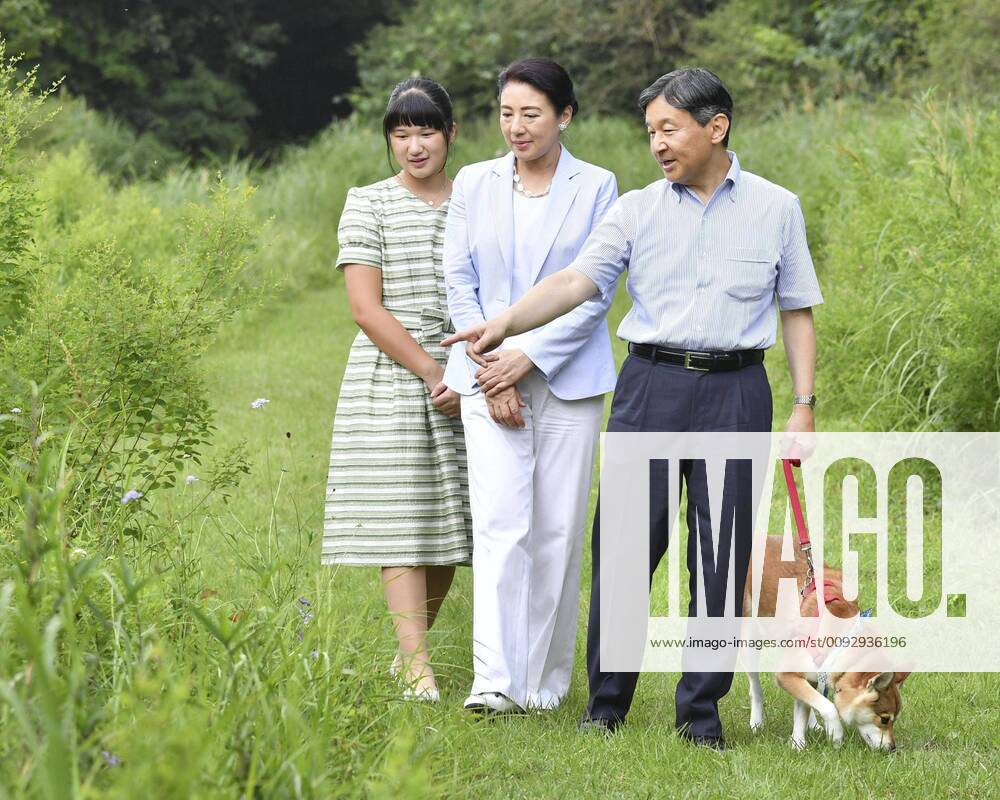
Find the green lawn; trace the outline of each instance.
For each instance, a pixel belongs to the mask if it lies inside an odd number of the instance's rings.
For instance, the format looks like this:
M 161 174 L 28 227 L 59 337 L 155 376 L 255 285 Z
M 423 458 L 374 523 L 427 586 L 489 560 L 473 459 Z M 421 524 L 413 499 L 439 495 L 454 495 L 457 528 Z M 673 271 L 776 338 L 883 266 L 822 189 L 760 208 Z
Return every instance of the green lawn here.
M 764 734 L 749 734 L 747 680 L 739 673 L 721 711 L 731 750 L 723 754 L 690 748 L 673 735 L 673 674 L 643 675 L 627 727 L 611 739 L 574 730 L 586 699 L 583 653 L 588 590 L 582 593 L 576 670 L 570 696 L 553 714 L 484 722 L 470 718 L 459 708 L 470 682 L 471 574 L 462 569 L 431 638 L 443 700 L 435 706 L 402 702 L 386 671 L 395 645 L 375 569 L 319 567 L 319 544 L 329 442 L 338 386 L 354 329 L 341 285 L 306 292 L 289 304 L 278 304 L 231 328 L 206 360 L 218 416 L 220 449 L 246 438 L 253 467 L 226 507 L 215 506 L 216 525 L 203 531 L 197 547 L 207 575 L 217 577 L 220 602 L 247 609 L 263 597 L 225 545 L 227 531 L 241 552 L 259 557 L 287 554 L 292 595 L 306 596 L 316 610 L 309 639 L 336 653 L 334 670 L 297 672 L 293 680 L 320 683 L 307 689 L 277 680 L 255 699 L 283 709 L 305 696 L 324 696 L 323 681 L 354 690 L 355 703 L 374 704 L 379 723 L 358 728 L 349 743 L 333 732 L 353 709 L 332 703 L 312 709 L 301 741 L 279 741 L 280 759 L 298 763 L 309 796 L 434 797 L 849 797 L 995 797 L 1000 740 L 995 717 L 1000 706 L 1000 678 L 992 674 L 915 674 L 905 683 L 905 709 L 896 729 L 900 750 L 893 756 L 872 752 L 853 734 L 837 753 L 816 733 L 803 754 L 789 747 L 792 701 L 766 680 L 768 718 Z M 780 348 L 769 361 L 777 397 L 788 390 Z M 348 783 L 332 784 L 323 776 L 343 773 L 323 758 L 352 760 Z M 271 403 L 252 411 L 249 403 L 262 396 Z M 615 325 L 625 306 L 620 296 L 611 324 Z M 589 586 L 589 556 L 584 565 L 583 586 Z M 247 708 L 241 711 L 259 719 L 267 716 Z

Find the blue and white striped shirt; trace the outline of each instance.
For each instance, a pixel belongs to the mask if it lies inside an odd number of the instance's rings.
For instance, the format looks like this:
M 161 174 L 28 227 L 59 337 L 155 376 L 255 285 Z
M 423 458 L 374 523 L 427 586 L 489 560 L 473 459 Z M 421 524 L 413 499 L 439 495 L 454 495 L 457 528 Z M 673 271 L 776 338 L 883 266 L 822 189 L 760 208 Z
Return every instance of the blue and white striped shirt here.
M 705 205 L 689 187 L 663 179 L 621 196 L 594 231 L 571 266 L 591 279 L 603 294 L 610 290 L 624 270 L 628 270 L 626 288 L 634 304 L 618 327 L 618 336 L 628 341 L 691 350 L 738 350 L 767 348 L 775 344 L 777 329 L 774 296 L 781 310 L 807 308 L 824 302 L 806 240 L 805 224 L 798 198 L 793 193 L 754 174 L 740 170 L 737 156 L 730 151 L 731 166 L 726 178 Z

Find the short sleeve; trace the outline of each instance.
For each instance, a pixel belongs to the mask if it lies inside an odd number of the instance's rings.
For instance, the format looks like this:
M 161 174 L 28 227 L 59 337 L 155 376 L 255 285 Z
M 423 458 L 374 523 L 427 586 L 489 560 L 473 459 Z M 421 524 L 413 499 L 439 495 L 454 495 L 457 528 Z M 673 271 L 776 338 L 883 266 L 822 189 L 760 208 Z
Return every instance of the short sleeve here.
M 569 264 L 567 268 L 573 268 L 593 281 L 602 295 L 606 297 L 614 288 L 620 275 L 627 269 L 633 241 L 633 225 L 623 197 L 616 200 L 600 222 L 594 227 L 575 260 Z
M 811 307 L 822 304 L 823 300 L 814 266 L 807 243 L 805 221 L 798 198 L 796 196 L 787 209 L 782 228 L 782 239 L 776 286 L 776 291 L 779 308 L 784 311 Z
M 383 263 L 382 240 L 379 224 L 368 194 L 353 187 L 348 192 L 338 228 L 339 251 L 336 263 L 338 270 L 348 264 L 360 264 L 381 268 Z

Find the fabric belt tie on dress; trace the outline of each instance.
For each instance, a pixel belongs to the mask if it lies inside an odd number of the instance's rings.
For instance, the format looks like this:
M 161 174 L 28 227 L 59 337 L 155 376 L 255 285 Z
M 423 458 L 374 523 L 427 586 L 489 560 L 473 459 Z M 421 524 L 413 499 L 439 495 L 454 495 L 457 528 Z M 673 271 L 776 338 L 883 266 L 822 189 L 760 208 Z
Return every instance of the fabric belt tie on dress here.
M 764 360 L 764 350 L 714 351 L 692 351 L 678 350 L 646 344 L 629 343 L 629 352 L 633 355 L 656 362 L 679 365 L 691 370 L 708 372 L 737 370 L 750 365 L 761 364 Z
M 423 344 L 437 345 L 450 333 L 454 332 L 452 323 L 447 313 L 434 307 L 425 307 L 418 311 L 389 311 L 410 333 L 419 332 Z

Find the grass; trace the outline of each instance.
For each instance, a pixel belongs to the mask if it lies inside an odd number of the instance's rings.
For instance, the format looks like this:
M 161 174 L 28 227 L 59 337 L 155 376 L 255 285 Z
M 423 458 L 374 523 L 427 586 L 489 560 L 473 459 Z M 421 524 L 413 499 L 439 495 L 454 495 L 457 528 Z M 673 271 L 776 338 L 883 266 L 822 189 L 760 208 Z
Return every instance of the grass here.
M 470 718 L 459 709 L 471 679 L 471 574 L 461 569 L 431 639 L 443 696 L 439 707 L 397 702 L 385 675 L 395 644 L 384 608 L 376 568 L 320 568 L 315 546 L 297 577 L 324 612 L 316 616 L 317 635 L 349 651 L 354 680 L 373 682 L 383 691 L 385 740 L 362 736 L 351 746 L 378 754 L 373 772 L 350 788 L 349 795 L 468 798 L 609 797 L 718 797 L 726 795 L 986 798 L 994 795 L 1000 748 L 994 717 L 1000 704 L 1000 679 L 988 674 L 914 674 L 905 685 L 906 709 L 896 730 L 901 751 L 892 757 L 870 752 L 858 737 L 849 735 L 842 751 L 836 752 L 816 733 L 804 754 L 790 749 L 791 699 L 765 681 L 769 720 L 764 734 L 752 737 L 748 728 L 749 705 L 745 676 L 738 674 L 721 710 L 725 732 L 735 748 L 724 754 L 692 749 L 673 734 L 673 674 L 647 674 L 642 677 L 627 727 L 613 738 L 579 734 L 574 727 L 587 699 L 583 655 L 588 591 L 583 590 L 576 669 L 569 698 L 552 715 L 482 722 Z M 247 437 L 251 453 L 264 454 L 230 503 L 255 527 L 267 526 L 278 475 L 283 482 L 276 523 L 278 547 L 288 546 L 296 529 L 319 532 L 334 402 L 353 330 L 342 286 L 333 286 L 281 305 L 232 330 L 207 358 L 219 414 L 219 446 Z M 234 601 L 242 591 L 238 575 L 209 541 L 204 558 L 221 575 L 229 574 Z M 320 714 L 312 734 L 322 743 L 329 722 Z M 258 396 L 272 400 L 261 410 L 251 411 L 248 404 Z M 625 309 L 620 301 L 611 317 L 613 327 Z M 780 387 L 782 365 L 769 364 Z M 351 630 L 358 640 L 344 641 L 339 632 Z M 584 567 L 584 586 L 589 586 L 589 554 Z M 312 787 L 323 796 L 323 783 Z
M 767 684 L 769 723 L 762 736 L 750 737 L 746 680 L 739 674 L 720 711 L 733 750 L 723 755 L 689 748 L 673 736 L 673 675 L 643 675 L 627 728 L 611 739 L 579 735 L 574 728 L 586 700 L 583 655 L 588 589 L 582 590 L 577 664 L 570 696 L 555 714 L 481 724 L 459 710 L 471 679 L 471 574 L 462 569 L 431 638 L 444 701 L 438 706 L 407 704 L 387 674 L 395 644 L 376 569 L 320 567 L 318 545 L 336 394 L 355 329 L 335 270 L 336 224 L 346 188 L 388 175 L 381 141 L 370 132 L 338 125 L 265 172 L 242 162 L 224 168 L 230 183 L 260 183 L 251 203 L 262 230 L 251 283 L 282 281 L 285 291 L 224 329 L 203 360 L 218 431 L 205 467 L 188 467 L 201 481 L 148 495 L 141 507 L 142 536 L 123 536 L 117 518 L 85 520 L 68 546 L 91 550 L 85 558 L 49 551 L 35 601 L 0 602 L 0 689 L 0 800 L 8 797 L 605 797 L 718 796 L 748 792 L 782 796 L 995 797 L 1000 679 L 994 674 L 916 674 L 908 680 L 895 757 L 871 753 L 852 735 L 839 753 L 813 734 L 805 754 L 790 751 L 791 700 Z M 898 423 L 944 427 L 972 411 L 979 429 L 989 429 L 988 400 L 996 394 L 985 356 L 996 357 L 995 292 L 986 269 L 998 227 L 991 222 L 995 112 L 981 109 L 972 116 L 909 113 L 899 107 L 867 109 L 846 103 L 736 129 L 741 164 L 800 193 L 827 305 L 820 309 L 819 426 L 828 431 Z M 47 260 L 106 236 L 117 239 L 138 270 L 174 267 L 180 213 L 186 202 L 205 203 L 213 172 L 173 167 L 121 186 L 94 169 L 83 151 L 69 149 L 41 161 L 40 190 L 49 203 L 36 240 Z M 567 140 L 575 155 L 615 170 L 622 192 L 656 179 L 637 120 L 583 119 Z M 463 124 L 452 166 L 492 156 L 501 144 L 493 124 Z M 60 476 L 39 470 L 34 485 L 49 541 L 61 541 Z M 782 427 L 790 388 L 780 341 L 766 361 L 776 401 L 775 429 Z M 235 465 L 242 450 L 251 471 L 226 498 L 210 489 L 211 461 Z M 21 567 L 17 530 L 4 542 L 5 576 Z M 933 131 L 942 118 L 941 136 L 912 153 L 909 131 Z M 91 150 L 111 155 L 124 146 L 118 133 L 103 142 L 97 132 Z M 948 204 L 962 206 L 954 225 L 931 224 Z M 614 331 L 629 302 L 619 291 L 609 321 Z M 9 502 L 5 519 L 21 521 L 21 503 Z M 937 362 L 949 365 L 948 382 L 927 370 Z M 48 628 L 51 647 L 27 632 Z M 582 586 L 590 585 L 587 553 Z M 614 339 L 620 363 L 625 345 Z

